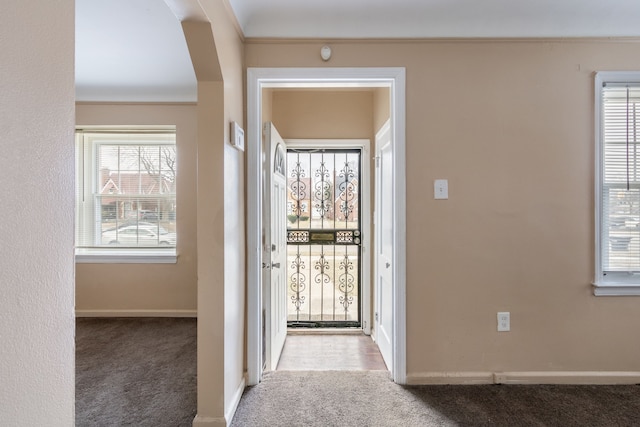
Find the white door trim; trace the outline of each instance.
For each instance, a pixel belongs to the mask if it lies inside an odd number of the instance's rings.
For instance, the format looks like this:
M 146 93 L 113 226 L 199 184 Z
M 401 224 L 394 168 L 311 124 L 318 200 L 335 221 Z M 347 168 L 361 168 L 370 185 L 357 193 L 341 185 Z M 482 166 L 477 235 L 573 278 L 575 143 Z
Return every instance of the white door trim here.
M 361 211 L 368 214 L 361 217 L 361 225 L 363 232 L 361 249 L 362 253 L 361 260 L 361 287 L 360 291 L 361 305 L 361 328 L 366 335 L 371 335 L 371 297 L 372 291 L 371 278 L 371 268 L 373 256 L 371 240 L 373 230 L 371 226 L 371 182 L 370 178 L 371 142 L 367 139 L 286 139 L 287 148 L 314 148 L 321 147 L 329 149 L 361 149 L 361 163 L 360 167 L 361 177 L 361 188 L 367 191 L 361 191 L 360 201 Z
M 247 374 L 249 386 L 260 383 L 262 373 L 261 354 L 262 325 L 261 262 L 262 219 L 261 192 L 262 185 L 261 168 L 262 91 L 266 88 L 281 87 L 386 87 L 390 88 L 391 106 L 390 111 L 392 127 L 394 172 L 393 185 L 396 204 L 393 209 L 394 271 L 393 306 L 394 310 L 393 357 L 392 376 L 395 383 L 406 384 L 406 188 L 405 161 L 405 68 L 248 68 L 247 75 L 247 246 Z

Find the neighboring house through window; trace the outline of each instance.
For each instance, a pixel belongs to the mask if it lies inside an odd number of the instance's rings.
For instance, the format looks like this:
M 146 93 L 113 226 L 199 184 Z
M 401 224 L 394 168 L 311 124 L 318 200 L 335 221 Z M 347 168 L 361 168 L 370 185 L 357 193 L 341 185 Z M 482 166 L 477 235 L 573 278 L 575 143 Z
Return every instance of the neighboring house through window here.
M 601 72 L 596 75 L 596 171 L 596 260 L 595 295 L 640 295 L 640 97 L 640 72 Z
M 76 142 L 77 172 L 76 261 L 99 262 L 175 262 L 176 252 L 176 174 L 177 158 L 175 128 L 142 131 L 85 129 L 77 131 Z

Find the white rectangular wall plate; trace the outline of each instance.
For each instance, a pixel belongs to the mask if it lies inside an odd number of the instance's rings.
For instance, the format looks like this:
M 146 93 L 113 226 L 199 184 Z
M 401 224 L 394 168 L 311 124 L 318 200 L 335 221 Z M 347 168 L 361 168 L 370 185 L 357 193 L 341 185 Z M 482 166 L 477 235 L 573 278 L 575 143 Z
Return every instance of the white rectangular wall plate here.
M 497 315 L 497 331 L 500 332 L 506 332 L 510 331 L 510 312 L 498 312 Z
M 448 180 L 446 179 L 436 179 L 434 182 L 434 199 L 448 199 Z
M 244 151 L 244 131 L 237 122 L 233 121 L 230 124 L 230 141 L 231 145 L 241 151 Z

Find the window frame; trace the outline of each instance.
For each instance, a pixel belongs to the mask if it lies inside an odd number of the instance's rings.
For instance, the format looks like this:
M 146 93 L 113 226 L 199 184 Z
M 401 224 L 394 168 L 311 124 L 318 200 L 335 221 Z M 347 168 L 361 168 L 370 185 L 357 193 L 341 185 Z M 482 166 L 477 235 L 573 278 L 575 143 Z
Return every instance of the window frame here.
M 640 296 L 640 274 L 633 272 L 609 272 L 604 270 L 604 255 L 602 233 L 605 216 L 604 209 L 603 190 L 605 186 L 604 179 L 604 116 L 603 99 L 603 86 L 608 83 L 624 84 L 626 83 L 640 86 L 640 72 L 634 71 L 606 71 L 595 73 L 595 146 L 596 150 L 595 157 L 595 277 L 593 283 L 595 296 Z
M 111 135 L 115 137 L 129 135 L 147 136 L 160 135 L 174 135 L 174 144 L 165 145 L 175 145 L 177 153 L 177 134 L 175 126 L 141 127 L 128 128 L 118 127 L 86 127 L 76 128 L 75 142 L 76 148 L 76 195 L 77 199 L 75 205 L 76 212 L 75 247 L 75 263 L 177 263 L 177 246 L 167 247 L 92 247 L 79 247 L 79 224 L 94 221 L 96 213 L 96 196 L 94 191 L 97 187 L 98 151 L 100 145 L 109 143 L 99 140 L 102 138 L 90 139 L 101 134 L 107 136 Z M 118 145 L 145 145 L 143 141 L 137 141 L 128 142 L 124 140 Z M 147 145 L 164 145 L 156 143 L 150 143 Z M 177 203 L 177 187 L 175 194 Z

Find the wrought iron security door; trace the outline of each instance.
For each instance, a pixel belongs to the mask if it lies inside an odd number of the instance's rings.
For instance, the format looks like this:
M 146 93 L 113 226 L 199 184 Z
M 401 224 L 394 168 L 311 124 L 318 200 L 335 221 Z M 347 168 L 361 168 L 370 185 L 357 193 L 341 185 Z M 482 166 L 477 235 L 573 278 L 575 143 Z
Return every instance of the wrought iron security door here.
M 293 327 L 350 327 L 360 326 L 361 303 L 360 298 L 360 258 L 361 254 L 360 185 L 361 153 L 360 149 L 337 149 L 307 150 L 289 149 L 287 154 L 288 180 L 287 211 L 288 303 L 288 326 Z

